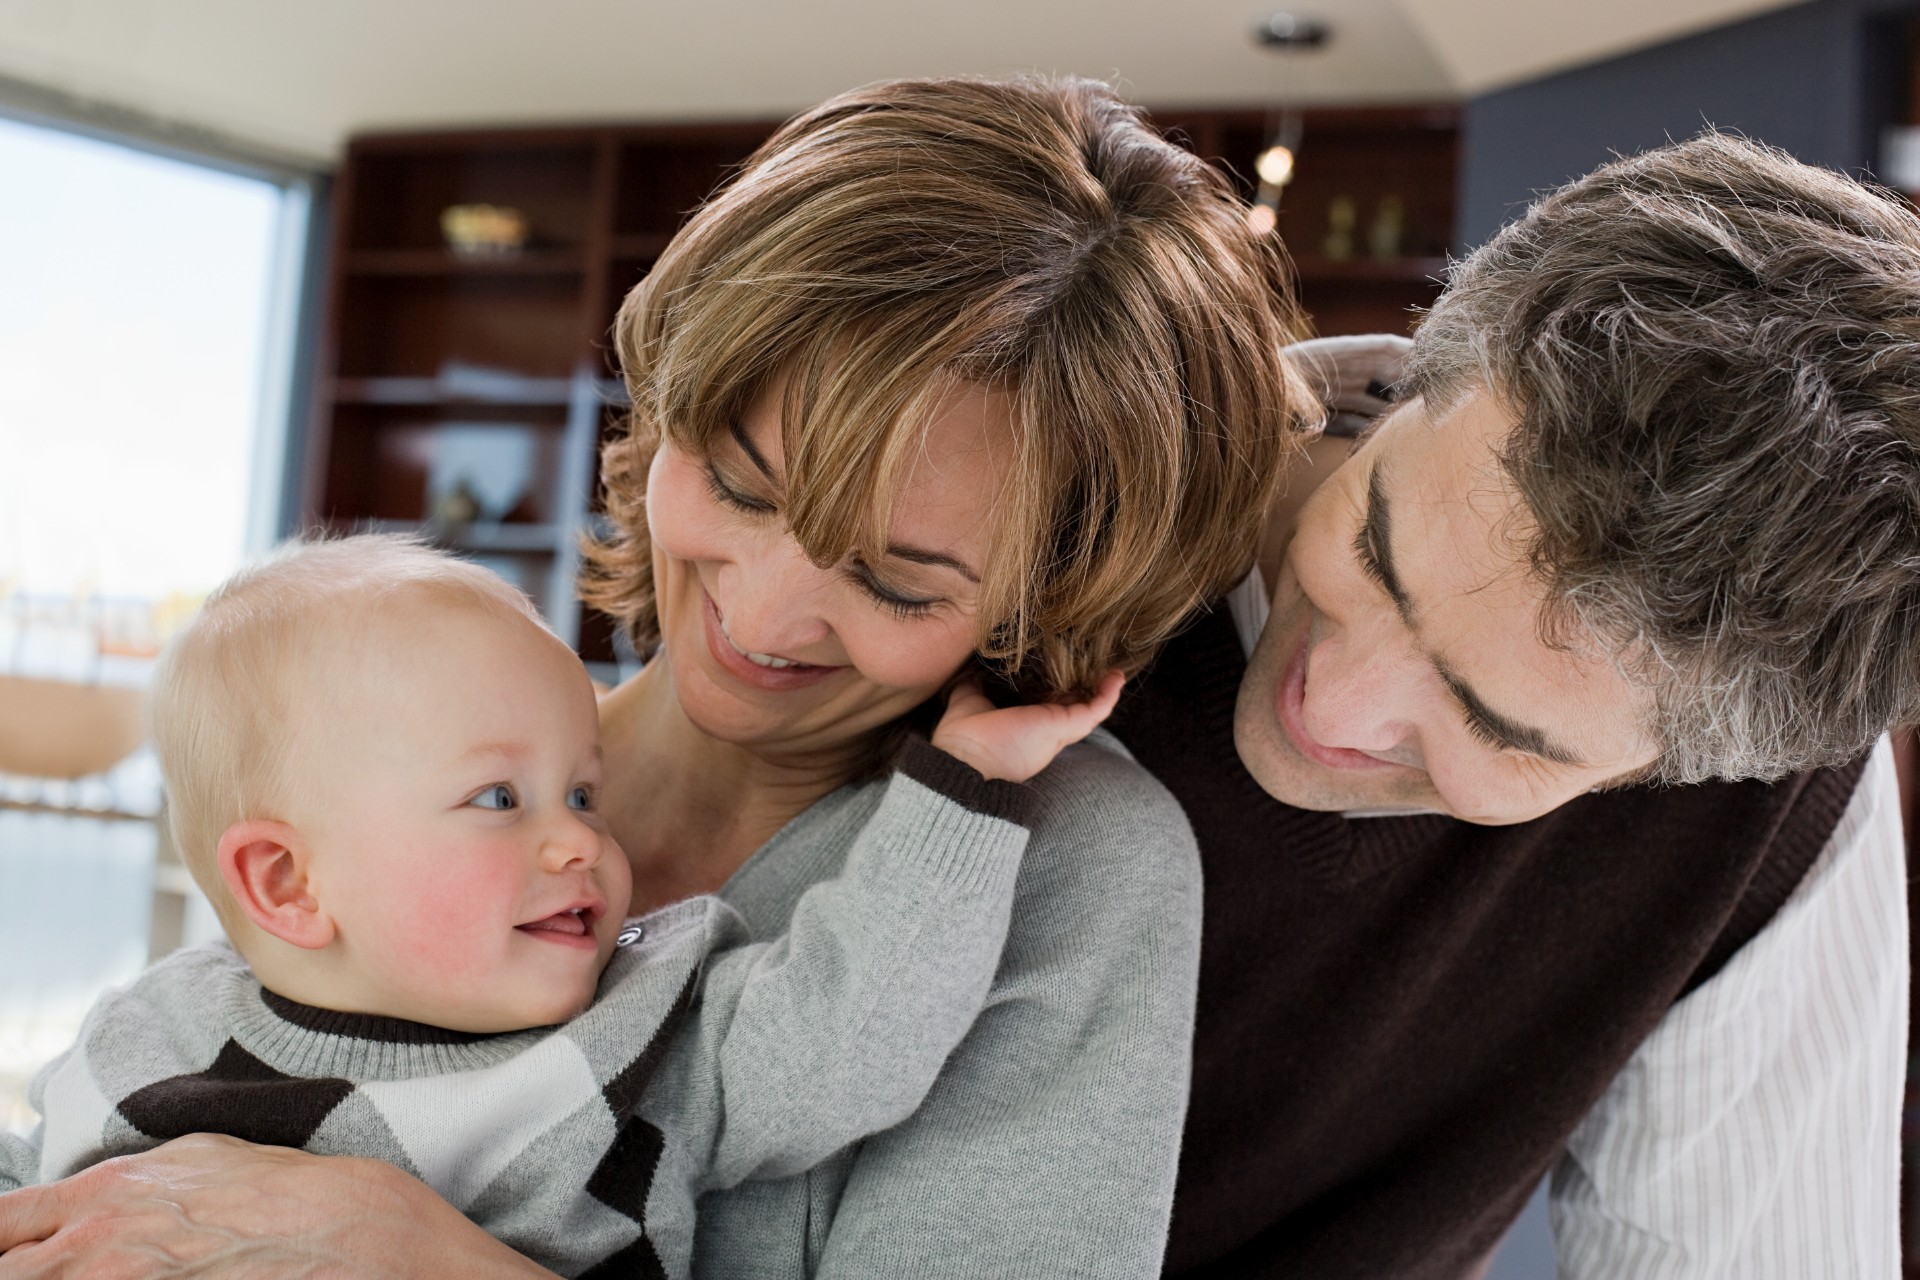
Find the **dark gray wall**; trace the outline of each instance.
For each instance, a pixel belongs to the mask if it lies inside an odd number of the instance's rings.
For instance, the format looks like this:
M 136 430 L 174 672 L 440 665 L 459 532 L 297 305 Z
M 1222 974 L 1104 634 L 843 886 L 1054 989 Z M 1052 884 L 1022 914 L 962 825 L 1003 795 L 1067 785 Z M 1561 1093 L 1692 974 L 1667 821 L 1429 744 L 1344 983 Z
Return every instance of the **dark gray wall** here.
M 1634 152 L 1692 135 L 1709 123 L 1778 145 L 1804 160 L 1858 173 L 1871 166 L 1880 127 L 1895 120 L 1903 106 L 1906 20 L 1920 13 L 1920 0 L 1815 0 L 1749 20 L 1471 100 L 1464 106 L 1458 245 L 1469 248 L 1485 239 L 1536 194 L 1600 165 L 1616 152 Z

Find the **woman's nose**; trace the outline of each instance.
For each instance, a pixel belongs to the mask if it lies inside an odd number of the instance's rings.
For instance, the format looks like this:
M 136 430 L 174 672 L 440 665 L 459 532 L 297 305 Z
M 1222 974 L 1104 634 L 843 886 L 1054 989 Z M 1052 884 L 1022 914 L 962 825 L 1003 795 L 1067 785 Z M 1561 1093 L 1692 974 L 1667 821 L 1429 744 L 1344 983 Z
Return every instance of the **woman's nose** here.
M 784 535 L 755 553 L 738 557 L 721 571 L 714 598 L 725 635 L 739 648 L 778 657 L 805 658 L 804 650 L 817 645 L 830 631 L 823 609 L 830 573 L 811 563 L 792 536 Z

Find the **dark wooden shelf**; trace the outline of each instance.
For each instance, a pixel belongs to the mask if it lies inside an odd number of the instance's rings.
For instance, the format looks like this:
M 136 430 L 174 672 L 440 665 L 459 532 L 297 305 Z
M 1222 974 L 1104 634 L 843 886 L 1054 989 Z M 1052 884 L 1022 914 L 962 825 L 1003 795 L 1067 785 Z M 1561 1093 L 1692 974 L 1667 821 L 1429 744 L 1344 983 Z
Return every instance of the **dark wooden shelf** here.
M 1302 282 L 1337 281 L 1368 282 L 1398 282 L 1429 285 L 1444 278 L 1449 260 L 1444 256 L 1399 257 L 1388 259 L 1358 257 L 1342 260 L 1329 259 L 1323 256 L 1299 254 L 1293 258 L 1296 274 Z
M 489 388 L 467 386 L 436 377 L 376 377 L 335 379 L 332 398 L 337 404 L 411 406 L 466 404 L 565 407 L 572 401 L 572 379 L 563 378 L 519 378 L 509 381 L 505 375 L 496 375 L 498 382 Z
M 618 259 L 651 261 L 660 255 L 671 240 L 671 235 L 663 233 L 639 233 L 615 236 L 612 242 L 612 255 Z
M 349 274 L 391 276 L 511 275 L 578 275 L 585 270 L 585 256 L 578 250 L 530 250 L 492 255 L 461 255 L 445 249 L 383 249 L 350 251 L 344 255 L 343 270 Z
M 366 532 L 418 534 L 439 545 L 455 550 L 481 553 L 554 555 L 576 532 L 570 526 L 548 523 L 506 522 L 477 522 L 454 529 L 439 528 L 425 522 L 374 520 L 359 523 L 356 527 Z

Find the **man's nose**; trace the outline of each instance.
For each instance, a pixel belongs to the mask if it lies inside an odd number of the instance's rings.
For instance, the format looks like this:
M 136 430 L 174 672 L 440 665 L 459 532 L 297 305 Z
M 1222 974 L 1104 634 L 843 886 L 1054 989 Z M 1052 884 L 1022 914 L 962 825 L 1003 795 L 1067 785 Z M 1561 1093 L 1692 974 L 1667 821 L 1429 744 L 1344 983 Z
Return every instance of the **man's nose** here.
M 1407 652 L 1403 644 L 1389 642 L 1377 644 L 1350 632 L 1334 632 L 1310 642 L 1301 715 L 1306 729 L 1320 744 L 1396 758 L 1408 751 L 1412 733 L 1412 713 L 1420 688 L 1418 655 Z

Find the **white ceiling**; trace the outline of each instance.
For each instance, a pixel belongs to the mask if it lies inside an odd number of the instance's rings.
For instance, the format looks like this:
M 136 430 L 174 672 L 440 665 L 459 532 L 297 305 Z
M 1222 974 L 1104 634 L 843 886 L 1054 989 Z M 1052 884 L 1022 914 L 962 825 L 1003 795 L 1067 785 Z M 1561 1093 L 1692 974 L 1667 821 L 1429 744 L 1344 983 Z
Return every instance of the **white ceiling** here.
M 698 3 L 633 0 L 0 0 L 0 76 L 77 99 L 312 159 L 332 157 L 350 132 L 376 127 L 626 119 L 779 116 L 854 84 L 895 76 L 1044 70 L 1114 79 L 1130 97 L 1156 104 L 1215 105 L 1292 100 L 1325 103 L 1447 100 L 1507 80 L 1601 56 L 1789 0 L 1322 0 L 976 0 L 963 4 L 908 0 L 702 0 Z M 1322 52 L 1277 56 L 1251 41 L 1254 23 L 1280 7 L 1332 22 L 1334 37 Z

